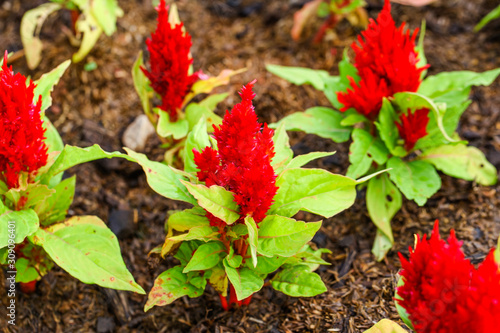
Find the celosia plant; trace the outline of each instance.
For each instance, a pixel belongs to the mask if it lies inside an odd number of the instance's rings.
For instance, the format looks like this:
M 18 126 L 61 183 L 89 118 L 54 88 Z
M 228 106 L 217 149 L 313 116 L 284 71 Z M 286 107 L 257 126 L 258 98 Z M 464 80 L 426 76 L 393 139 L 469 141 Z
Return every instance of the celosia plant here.
M 497 331 L 500 324 L 500 267 L 495 259 L 500 253 L 492 249 L 477 269 L 465 257 L 461 249 L 462 242 L 458 241 L 452 229 L 447 242 L 440 238 L 437 220 L 430 240 L 425 236 L 421 238 L 417 236 L 414 249 L 410 249 L 410 256 L 408 260 L 400 254 L 402 266 L 400 285 L 397 289 L 396 299 L 398 311 L 406 324 L 418 333 L 439 333 L 466 332 L 477 333 Z
M 28 65 L 32 69 L 36 68 L 42 59 L 42 42 L 39 37 L 42 25 L 48 16 L 62 9 L 67 9 L 71 11 L 72 25 L 72 29 L 75 36 L 70 40 L 75 46 L 79 46 L 79 50 L 72 57 L 73 62 L 78 62 L 84 59 L 91 50 L 103 32 L 110 37 L 116 30 L 117 17 L 122 17 L 123 13 L 116 0 L 50 0 L 50 2 L 43 4 L 28 11 L 24 14 L 21 22 L 20 33 Z
M 461 115 L 471 103 L 468 99 L 472 85 L 490 85 L 500 73 L 500 69 L 479 73 L 464 71 L 444 73 L 424 78 L 427 67 L 423 51 L 423 32 L 416 46 L 416 32 L 405 31 L 405 24 L 397 27 L 390 13 L 390 4 L 388 0 L 376 20 L 371 20 L 369 26 L 352 45 L 355 60 L 351 64 L 346 53 L 339 65 L 340 76 L 331 76 L 325 71 L 268 65 L 268 70 L 296 84 L 310 84 L 323 92 L 337 110 L 325 107 L 316 107 L 286 117 L 277 124 L 284 124 L 287 130 L 301 130 L 340 142 L 352 139 L 349 158 L 351 164 L 348 169 L 347 176 L 358 179 L 367 173 L 389 168 L 388 172 L 370 180 L 367 187 L 366 200 L 369 215 L 378 228 L 373 248 L 373 252 L 378 260 L 382 259 L 394 243 L 390 221 L 402 205 L 402 195 L 422 206 L 442 186 L 437 170 L 450 176 L 478 182 L 483 185 L 494 185 L 497 180 L 496 171 L 479 149 L 467 146 L 465 141 L 461 141 L 455 131 Z
M 212 95 L 197 103 L 189 103 L 195 95 L 211 93 L 214 88 L 228 83 L 231 76 L 242 71 L 223 70 L 218 77 L 210 77 L 199 71 L 193 73 L 192 60 L 190 52 L 191 44 L 191 37 L 180 20 L 175 5 L 172 5 L 169 12 L 164 0 L 161 0 L 157 9 L 158 13 L 158 21 L 156 30 L 146 42 L 150 57 L 149 62 L 150 66 L 149 70 L 144 67 L 142 52 L 140 52 L 132 72 L 135 88 L 140 97 L 144 111 L 169 149 L 165 155 L 166 162 L 172 165 L 175 155 L 182 155 L 186 137 L 203 115 L 207 119 L 209 130 L 212 124 L 220 124 L 221 118 L 213 112 L 217 104 L 227 97 L 226 93 Z M 157 107 L 151 107 L 151 99 L 155 95 L 162 101 Z
M 66 61 L 51 72 L 43 76 L 35 83 L 20 74 L 14 74 L 11 68 L 7 67 L 7 53 L 0 71 L 0 265 L 6 265 L 10 271 L 17 270 L 16 279 L 27 292 L 34 290 L 36 283 L 56 264 L 75 277 L 85 283 L 93 283 L 110 288 L 144 293 L 143 289 L 136 283 L 123 262 L 117 238 L 97 216 L 76 216 L 66 219 L 67 212 L 73 200 L 75 189 L 75 176 L 62 180 L 63 171 L 79 163 L 114 155 L 105 153 L 96 146 L 84 149 L 68 146 L 64 147 L 57 132 L 48 119 L 44 116 L 44 112 L 51 104 L 50 92 L 71 62 Z
M 292 28 L 291 35 L 294 40 L 298 41 L 306 24 L 314 18 L 318 17 L 326 19 L 319 29 L 313 40 L 316 43 L 320 43 L 328 30 L 333 30 L 337 24 L 341 22 L 343 19 L 347 19 L 353 26 L 366 27 L 368 20 L 367 14 L 363 7 L 366 3 L 362 0 L 314 0 L 307 3 L 298 11 L 294 15 L 294 23 Z
M 152 251 L 165 256 L 172 253 L 179 263 L 158 276 L 150 293 L 145 309 L 168 304 L 183 296 L 196 297 L 202 295 L 208 282 L 218 293 L 224 309 L 248 304 L 252 295 L 263 287 L 267 276 L 281 268 L 270 280 L 271 287 L 292 296 L 314 296 L 327 290 L 318 274 L 312 272 L 321 264 L 327 264 L 320 256 L 329 250 L 312 248 L 308 243 L 320 227 L 322 221 L 305 223 L 291 218 L 299 211 L 307 211 L 326 217 L 330 217 L 351 206 L 356 196 L 355 186 L 358 181 L 319 169 L 300 169 L 310 161 L 333 153 L 313 153 L 292 158 L 293 154 L 288 144 L 288 138 L 283 127 L 278 128 L 276 132 L 258 123 L 252 102 L 254 95 L 251 82 L 240 91 L 242 101 L 226 114 L 220 126 L 214 126 L 214 138 L 208 138 L 205 119 L 200 120 L 189 137 L 190 161 L 185 159 L 186 173 L 157 162 L 150 161 L 143 155 L 127 151 L 144 169 L 151 187 L 160 194 L 171 199 L 184 201 L 193 205 L 191 209 L 171 213 L 166 223 L 167 236 L 164 244 Z

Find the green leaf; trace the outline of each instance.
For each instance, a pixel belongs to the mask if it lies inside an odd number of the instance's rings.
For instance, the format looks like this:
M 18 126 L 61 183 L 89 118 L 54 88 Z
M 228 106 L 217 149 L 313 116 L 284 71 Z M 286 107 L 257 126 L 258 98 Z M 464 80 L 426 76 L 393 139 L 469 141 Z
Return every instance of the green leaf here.
M 170 122 L 170 117 L 168 113 L 162 110 L 158 109 L 158 113 L 159 117 L 157 127 L 157 132 L 159 136 L 163 137 L 167 137 L 172 136 L 176 140 L 183 138 L 187 135 L 189 128 L 189 122 L 185 119 L 179 119 L 174 122 Z
M 64 144 L 57 130 L 51 122 L 47 117 L 44 117 L 43 124 L 44 129 L 46 129 L 45 136 L 46 137 L 45 142 L 48 148 L 48 153 L 55 152 L 61 152 L 64 148 Z
M 391 103 L 388 99 L 384 98 L 383 102 L 382 107 L 379 114 L 378 120 L 375 124 L 378 130 L 380 137 L 385 144 L 387 148 L 392 155 L 402 157 L 407 155 L 406 150 L 401 146 L 396 144 L 399 138 L 399 133 L 395 123 L 398 119 L 398 117 Z
M 328 72 L 323 70 L 315 70 L 308 68 L 296 67 L 278 66 L 280 65 L 267 64 L 266 69 L 273 74 L 278 76 L 296 85 L 310 84 L 316 89 L 321 91 L 325 90 L 324 78 L 329 76 Z
M 303 131 L 310 134 L 314 134 L 324 138 L 330 139 L 336 142 L 344 142 L 349 140 L 351 129 L 340 124 L 343 119 L 341 113 L 330 108 L 324 107 L 312 107 L 303 112 L 296 112 L 284 118 L 277 123 L 276 127 L 284 123 L 286 130 L 293 131 Z
M 261 274 L 266 275 L 274 272 L 284 264 L 289 258 L 285 257 L 277 256 L 269 257 L 263 256 L 259 256 L 258 261 L 258 263 L 254 270 L 259 274 Z
M 445 95 L 457 91 L 459 92 L 464 90 L 473 86 L 487 86 L 493 83 L 500 74 L 500 68 L 479 73 L 470 71 L 443 72 L 436 75 L 427 77 L 421 84 L 418 91 L 419 94 L 435 99 L 439 97 L 441 98 Z
M 407 331 L 405 330 L 399 325 L 395 322 L 388 319 L 382 319 L 372 327 L 364 332 L 365 333 L 407 333 Z
M 52 102 L 51 92 L 52 92 L 54 87 L 59 81 L 62 76 L 71 63 L 71 60 L 66 60 L 50 72 L 44 74 L 35 82 L 36 86 L 34 90 L 34 103 L 38 103 L 39 95 L 42 99 L 41 113 L 43 114 L 47 108 L 51 106 Z
M 294 255 L 308 242 L 312 239 L 321 226 L 321 221 L 308 223 L 276 215 L 269 215 L 259 224 L 258 243 L 258 247 L 257 252 L 265 256 L 270 257 L 278 255 L 284 257 L 289 257 Z
M 286 167 L 287 169 L 300 168 L 308 163 L 313 160 L 333 155 L 336 152 L 313 152 L 307 154 L 301 155 L 294 158 L 293 159 Z
M 214 231 L 213 227 L 207 225 L 205 226 L 197 226 L 190 228 L 188 233 L 183 234 L 175 236 L 171 236 L 167 235 L 166 241 L 171 241 L 176 243 L 181 241 L 196 240 L 201 240 L 206 242 L 212 240 L 218 240 L 220 235 L 218 231 Z M 162 254 L 164 254 L 163 252 L 162 250 Z
M 41 54 L 43 48 L 43 44 L 39 37 L 42 25 L 49 15 L 58 10 L 61 9 L 61 5 L 56 3 L 46 3 L 26 12 L 22 17 L 20 29 L 21 40 L 23 45 L 28 66 L 31 69 L 35 69 L 42 59 Z
M 207 187 L 201 184 L 197 185 L 181 180 L 181 182 L 185 185 L 187 189 L 197 200 L 199 205 L 215 216 L 222 220 L 228 224 L 231 224 L 238 220 L 240 216 L 238 213 L 239 208 L 237 204 L 234 200 L 234 194 L 220 186 L 214 185 Z
M 289 140 L 284 124 L 280 124 L 275 131 L 273 138 L 275 153 L 275 155 L 272 160 L 271 164 L 276 174 L 280 174 L 284 170 L 286 166 L 293 157 L 293 152 L 290 147 Z
M 134 63 L 132 70 L 132 76 L 135 90 L 139 96 L 143 109 L 146 115 L 150 118 L 151 112 L 151 107 L 149 99 L 150 92 L 152 89 L 150 86 L 150 81 L 141 69 L 141 67 L 144 67 L 143 57 L 143 53 L 141 49 L 138 55 L 137 59 Z
M 258 238 L 258 229 L 254 219 L 250 216 L 246 216 L 244 222 L 248 229 L 248 242 L 250 246 L 250 250 L 251 254 L 252 262 L 254 268 L 257 266 L 258 262 L 257 258 Z
M 313 297 L 327 291 L 326 287 L 322 281 L 319 275 L 310 271 L 308 266 L 304 265 L 296 265 L 286 268 L 280 272 L 271 280 L 271 284 L 274 289 L 282 292 L 287 295 L 294 297 Z
M 393 157 L 387 162 L 387 167 L 393 169 L 388 171 L 390 178 L 407 198 L 410 200 L 414 200 L 419 206 L 423 206 L 429 198 L 439 190 L 441 186 L 441 179 L 432 165 L 422 161 L 418 161 L 406 162 L 397 157 Z
M 47 180 L 72 167 L 83 163 L 99 159 L 106 158 L 121 157 L 131 160 L 128 156 L 118 152 L 105 152 L 96 144 L 89 147 L 83 148 L 66 145 L 57 159 L 42 179 Z
M 170 304 L 177 299 L 187 295 L 192 298 L 198 297 L 203 294 L 204 289 L 200 289 L 189 283 L 187 275 L 182 272 L 182 267 L 176 266 L 159 275 L 156 279 L 153 287 L 148 296 L 147 302 L 143 311 L 147 311 L 155 306 L 162 306 Z
M 26 237 L 31 235 L 37 231 L 39 227 L 39 220 L 37 215 L 34 210 L 30 209 L 18 211 L 7 211 L 0 215 L 0 248 L 3 248 L 9 245 L 9 240 L 13 239 L 14 243 L 17 244 L 22 243 Z M 14 222 L 13 228 L 9 228 L 9 223 L 12 227 L 12 222 Z M 11 238 L 13 233 L 15 237 Z
M 268 212 L 269 215 L 274 214 L 290 217 L 302 210 L 323 216 L 328 218 L 348 208 L 353 204 L 356 197 L 356 181 L 347 177 L 330 173 L 328 171 L 320 169 L 287 169 L 277 178 L 276 183 L 278 190 L 274 198 L 274 203 Z
M 500 5 L 499 5 L 489 13 L 474 27 L 474 31 L 477 32 L 480 30 L 491 21 L 500 17 Z
M 333 253 L 327 249 L 323 249 L 313 250 L 309 245 L 305 245 L 301 251 L 294 256 L 289 258 L 286 262 L 286 265 L 304 265 L 308 267 L 310 272 L 314 271 L 319 268 L 320 265 L 331 265 L 330 263 L 322 259 L 321 257 L 323 253 Z
M 419 157 L 419 159 L 435 166 L 437 169 L 450 176 L 471 181 L 477 181 L 479 184 L 488 186 L 497 184 L 497 171 L 493 165 L 489 163 L 483 153 L 477 147 L 469 147 L 463 144 L 456 145 L 444 145 L 424 151 Z
M 191 130 L 198 122 L 202 117 L 206 117 L 206 131 L 213 132 L 213 126 L 211 125 L 220 126 L 222 123 L 222 118 L 214 113 L 212 110 L 215 108 L 215 104 L 213 107 L 212 104 L 220 102 L 220 97 L 225 97 L 229 94 L 225 93 L 226 94 L 218 94 L 210 96 L 205 99 L 199 103 L 192 102 L 188 104 L 185 110 L 185 118 L 189 124 L 189 130 Z
M 414 330 L 413 324 L 409 318 L 409 314 L 407 313 L 406 309 L 402 307 L 399 303 L 399 302 L 395 301 L 395 306 L 400 317 L 403 321 L 410 329 Z M 403 298 L 398 294 L 397 289 L 402 286 L 404 285 L 404 281 L 403 277 L 400 277 L 397 284 L 394 300 L 402 300 Z
M 500 266 L 500 237 L 499 237 L 496 250 L 495 251 L 495 260 Z
M 195 227 L 205 226 L 209 226 L 209 221 L 205 215 L 205 211 L 199 207 L 194 208 L 176 212 L 169 216 L 166 225 L 165 224 L 167 233 L 169 229 L 174 229 L 178 231 L 185 231 Z
M 346 176 L 351 178 L 356 179 L 366 174 L 372 165 L 374 161 L 379 165 L 385 164 L 388 158 L 389 153 L 383 142 L 379 139 L 374 137 L 364 130 L 357 128 L 353 130 L 352 135 L 353 142 L 350 147 L 349 158 L 351 164 L 348 169 Z
M 386 235 L 392 244 L 394 242 L 391 225 L 391 220 L 400 209 L 402 205 L 402 197 L 401 193 L 398 189 L 389 179 L 388 175 L 385 173 L 371 179 L 368 183 L 366 198 L 367 209 L 371 219 L 377 227 L 385 235 Z
M 185 267 L 192 257 L 192 255 L 202 244 L 202 242 L 196 240 L 194 241 L 183 242 L 179 247 L 178 251 L 175 253 L 174 258 L 178 259 L 183 267 Z
M 56 224 L 44 229 L 40 229 L 32 236 L 32 242 L 37 245 L 42 246 L 54 261 L 58 265 L 70 274 L 84 283 L 91 284 L 97 284 L 103 287 L 121 290 L 126 290 L 144 294 L 144 290 L 135 282 L 133 277 L 127 269 L 121 255 L 118 240 L 111 230 L 98 218 L 94 216 L 78 216 L 69 219 L 63 223 Z
M 198 169 L 194 161 L 194 157 L 193 148 L 200 152 L 206 147 L 210 145 L 209 137 L 207 133 L 207 128 L 206 121 L 203 116 L 198 122 L 191 132 L 189 133 L 185 144 L 183 157 L 184 163 L 184 171 L 194 173 L 198 171 Z
M 91 2 L 91 12 L 94 17 L 101 28 L 102 28 L 106 35 L 111 36 L 116 30 L 117 18 L 123 16 L 123 12 L 119 6 L 116 0 L 95 0 Z
M 236 269 L 230 266 L 226 259 L 224 259 L 223 264 L 227 275 L 236 292 L 237 300 L 242 300 L 250 296 L 254 293 L 259 291 L 263 287 L 264 283 L 263 279 L 255 272 L 251 269 L 247 268 Z
M 16 261 L 15 265 L 17 273 L 16 276 L 16 282 L 20 282 L 27 283 L 32 281 L 36 281 L 39 277 L 40 276 L 37 270 L 31 265 L 29 260 L 25 258 L 20 258 Z
M 381 230 L 377 228 L 376 234 L 372 248 L 372 251 L 371 251 L 374 255 L 376 260 L 378 261 L 382 261 L 385 257 L 392 247 L 394 242 L 385 235 Z
M 228 265 L 234 268 L 238 268 L 241 266 L 243 259 L 243 258 L 241 255 L 235 254 L 234 250 L 231 246 L 230 251 L 230 252 L 226 257 L 226 258 Z
M 364 116 L 360 114 L 356 113 L 354 113 L 345 117 L 340 123 L 343 126 L 352 126 L 359 123 L 366 122 L 369 120 Z
M 73 62 L 77 63 L 84 59 L 88 54 L 96 43 L 103 31 L 101 27 L 87 7 L 85 8 L 80 15 L 76 23 L 76 29 L 78 33 L 83 34 L 83 37 L 79 49 L 72 57 Z
M 427 65 L 427 61 L 424 50 L 424 40 L 426 29 L 426 21 L 422 20 L 421 26 L 419 34 L 419 39 L 417 44 L 415 48 L 415 50 L 418 54 L 419 61 L 418 62 L 416 67 L 421 68 Z M 421 74 L 421 79 L 424 79 L 427 73 L 427 70 L 424 70 Z
M 183 270 L 183 274 L 192 271 L 208 270 L 215 266 L 219 263 L 222 254 L 225 253 L 225 247 L 223 243 L 218 241 L 216 242 L 211 242 L 201 245 L 193 254 L 191 259 Z
M 198 202 L 191 196 L 185 186 L 180 182 L 185 178 L 174 171 L 174 169 L 160 162 L 151 161 L 143 154 L 137 153 L 129 149 L 125 148 L 131 159 L 141 165 L 146 175 L 149 186 L 157 193 L 167 198 L 174 200 L 178 200 L 194 204 Z
M 42 226 L 46 226 L 55 222 L 59 222 L 65 219 L 69 208 L 73 201 L 75 191 L 76 175 L 66 179 L 54 187 L 55 193 L 46 198 L 41 205 L 36 209 Z

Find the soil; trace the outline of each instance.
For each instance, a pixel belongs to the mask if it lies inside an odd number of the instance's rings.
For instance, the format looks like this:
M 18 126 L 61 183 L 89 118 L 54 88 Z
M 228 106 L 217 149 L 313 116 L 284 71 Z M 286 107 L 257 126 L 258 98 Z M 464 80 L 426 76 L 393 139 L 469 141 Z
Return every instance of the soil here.
M 17 293 L 17 326 L 5 325 L 5 305 L 0 310 L 0 329 L 4 332 L 341 332 L 362 332 L 382 318 L 398 319 L 393 300 L 396 277 L 400 265 L 397 253 L 408 254 L 408 246 L 413 245 L 413 234 L 430 233 L 435 219 L 439 219 L 442 236 L 453 228 L 464 242 L 464 252 L 475 263 L 481 262 L 500 234 L 500 185 L 488 187 L 442 175 L 442 189 L 422 207 L 405 200 L 402 209 L 393 220 L 395 246 L 384 261 L 376 262 L 370 252 L 376 229 L 368 217 L 362 190 L 352 208 L 326 221 L 313 242 L 332 251 L 326 258 L 332 265 L 320 267 L 319 271 L 328 288 L 328 292 L 313 298 L 292 298 L 265 287 L 255 295 L 249 307 L 225 312 L 221 307 L 215 291 L 209 287 L 203 296 L 195 299 L 183 298 L 168 306 L 153 309 L 144 314 L 145 296 L 83 284 L 57 267 L 40 281 L 34 294 Z M 199 1 L 177 0 L 180 15 L 193 39 L 194 68 L 214 76 L 225 68 L 236 69 L 247 67 L 246 72 L 233 78 L 229 86 L 221 88 L 231 94 L 216 110 L 220 115 L 238 101 L 237 91 L 245 83 L 257 78 L 255 106 L 261 121 L 274 122 L 293 112 L 319 105 L 330 106 L 325 97 L 310 86 L 297 87 L 265 71 L 265 63 L 324 69 L 335 75 L 342 50 L 351 43 L 359 31 L 344 22 L 320 44 L 313 44 L 311 40 L 320 22 L 310 27 L 301 41 L 295 43 L 290 36 L 293 14 L 306 0 L 243 1 L 209 0 Z M 98 143 L 106 150 L 120 150 L 123 130 L 143 111 L 129 73 L 140 49 L 145 50 L 145 40 L 155 28 L 156 14 L 150 0 L 120 0 L 125 15 L 118 20 L 118 30 L 112 37 L 102 36 L 90 54 L 82 63 L 72 64 L 53 93 L 53 106 L 46 112 L 67 144 L 82 146 Z M 77 191 L 69 215 L 96 215 L 114 225 L 113 229 L 126 228 L 120 234 L 120 244 L 125 262 L 139 284 L 149 291 L 157 275 L 174 264 L 174 260 L 149 257 L 147 252 L 164 241 L 164 221 L 168 211 L 186 207 L 161 197 L 148 188 L 144 174 L 138 166 L 125 161 L 105 160 L 74 167 L 67 174 L 77 174 Z M 406 21 L 412 29 L 419 27 L 422 19 L 427 21 L 425 44 L 426 55 L 431 66 L 429 74 L 455 70 L 483 71 L 500 67 L 500 20 L 491 23 L 479 33 L 472 32 L 473 25 L 498 4 L 493 0 L 440 0 L 421 9 L 394 4 L 392 14 L 398 22 Z M 4 0 L 0 2 L 0 50 L 17 51 L 12 63 L 14 70 L 35 79 L 70 57 L 77 50 L 70 45 L 66 32 L 70 24 L 70 12 L 62 12 L 49 18 L 43 26 L 41 37 L 44 42 L 43 60 L 36 70 L 30 72 L 22 55 L 19 27 L 23 13 L 45 1 Z M 491 162 L 500 168 L 500 79 L 489 87 L 474 88 L 470 98 L 474 101 L 462 117 L 458 130 L 459 134 L 484 152 Z M 348 144 L 337 144 L 311 135 L 289 133 L 295 154 L 317 151 L 337 151 L 336 155 L 308 165 L 344 174 L 348 165 Z M 144 152 L 150 159 L 161 160 L 163 152 L 156 137 L 151 137 Z M 375 17 L 382 7 L 382 0 L 366 0 L 369 17 Z M 95 61 L 97 69 L 85 72 L 84 64 Z M 316 216 L 301 213 L 300 218 L 311 222 Z M 7 297 L 2 289 L 0 298 L 6 306 Z M 121 226 L 123 220 L 131 221 L 129 225 Z M 113 220 L 116 214 L 127 218 Z

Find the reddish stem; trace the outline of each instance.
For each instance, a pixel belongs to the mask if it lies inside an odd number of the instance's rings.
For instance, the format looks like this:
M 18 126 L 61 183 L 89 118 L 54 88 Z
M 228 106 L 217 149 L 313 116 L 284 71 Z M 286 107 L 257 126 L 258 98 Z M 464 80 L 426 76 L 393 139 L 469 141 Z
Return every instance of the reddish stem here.
M 71 27 L 74 35 L 75 34 L 76 36 L 76 23 L 80 15 L 80 13 L 79 11 L 75 9 L 70 11 L 71 17 Z
M 225 311 L 228 311 L 230 307 L 229 307 L 226 297 L 222 296 L 222 294 L 219 294 L 219 296 L 221 303 L 222 306 Z
M 325 22 L 322 24 L 318 31 L 313 40 L 313 43 L 317 44 L 321 42 L 325 34 L 327 29 L 332 28 L 334 28 L 337 23 L 338 23 L 338 17 L 335 13 L 334 15 L 329 15 Z

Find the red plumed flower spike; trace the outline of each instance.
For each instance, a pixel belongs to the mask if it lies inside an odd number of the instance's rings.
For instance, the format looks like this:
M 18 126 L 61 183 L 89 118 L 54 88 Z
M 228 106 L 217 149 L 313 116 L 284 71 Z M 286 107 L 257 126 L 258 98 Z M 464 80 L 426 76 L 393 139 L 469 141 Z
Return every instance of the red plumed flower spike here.
M 457 240 L 453 229 L 447 242 L 439 238 L 438 220 L 436 221 L 431 239 L 418 237 L 414 251 L 410 247 L 410 259 L 406 260 L 401 254 L 403 286 L 398 287 L 397 292 L 400 297 L 397 301 L 407 312 L 417 333 L 486 332 L 492 332 L 500 323 L 500 271 L 491 254 L 477 270 L 465 257 L 460 248 L 462 243 Z
M 200 170 L 197 174 L 198 178 L 205 182 L 207 186 L 218 185 L 232 192 L 240 209 L 241 221 L 248 215 L 252 216 L 258 224 L 265 218 L 266 214 L 272 203 L 277 190 L 275 183 L 276 175 L 271 165 L 271 161 L 274 155 L 273 131 L 265 125 L 261 126 L 257 119 L 252 102 L 255 95 L 252 91 L 254 81 L 242 88 L 240 94 L 242 102 L 234 106 L 232 112 L 226 111 L 221 128 L 214 127 L 214 135 L 218 145 L 218 152 L 209 147 L 205 148 L 201 153 L 194 151 L 196 165 Z M 213 226 L 225 226 L 224 222 L 208 213 L 207 214 Z
M 416 92 L 420 86 L 422 73 L 429 65 L 418 67 L 419 58 L 418 53 L 415 49 L 415 39 L 419 29 L 415 29 L 413 36 L 408 29 L 405 33 L 405 25 L 404 22 L 398 29 L 390 13 L 391 7 L 389 0 L 385 0 L 385 5 L 376 20 L 371 20 L 367 28 L 352 45 L 355 54 L 354 63 L 360 77 L 358 85 L 351 81 L 351 91 L 337 93 L 339 101 L 345 106 L 340 111 L 344 111 L 352 107 L 359 107 L 359 100 L 369 98 L 363 103 L 371 105 L 363 105 L 361 109 L 356 109 L 360 114 L 369 115 L 369 118 L 374 119 L 379 112 L 383 97 L 389 97 L 398 92 Z
M 188 33 L 183 31 L 183 23 L 177 24 L 173 28 L 168 20 L 168 11 L 166 7 L 165 0 L 161 0 L 157 9 L 158 13 L 158 22 L 156 30 L 146 42 L 150 56 L 150 64 L 151 70 L 141 69 L 150 81 L 152 87 L 161 98 L 163 103 L 158 107 L 163 110 L 169 113 L 170 121 L 176 121 L 178 116 L 178 111 L 182 106 L 185 97 L 190 91 L 192 86 L 199 78 L 197 72 L 189 76 L 189 69 L 193 60 L 190 56 L 190 49 L 192 44 L 191 37 Z
M 424 108 L 422 109 L 416 109 L 413 114 L 409 109 L 407 114 L 401 114 L 400 118 L 401 124 L 395 121 L 395 125 L 397 126 L 400 137 L 405 141 L 405 149 L 410 152 L 414 147 L 417 141 L 428 134 L 426 130 L 429 120 L 429 109 Z
M 339 110 L 343 112 L 351 108 L 353 108 L 359 113 L 374 121 L 382 105 L 383 98 L 391 94 L 385 80 L 379 80 L 379 77 L 374 72 L 369 69 L 363 69 L 363 79 L 357 84 L 353 78 L 349 77 L 351 85 L 351 89 L 348 89 L 346 93 L 340 92 L 338 94 L 338 101 L 345 106 Z
M 44 141 L 45 130 L 42 125 L 43 121 L 41 117 L 41 97 L 35 105 L 33 101 L 35 84 L 31 81 L 26 87 L 26 77 L 20 74 L 14 74 L 11 68 L 7 67 L 7 52 L 6 50 L 3 67 L 0 71 L 0 179 L 3 178 L 9 188 L 15 188 L 19 186 L 19 174 L 26 171 L 30 176 L 27 180 L 32 181 L 38 170 L 47 163 L 47 147 Z

